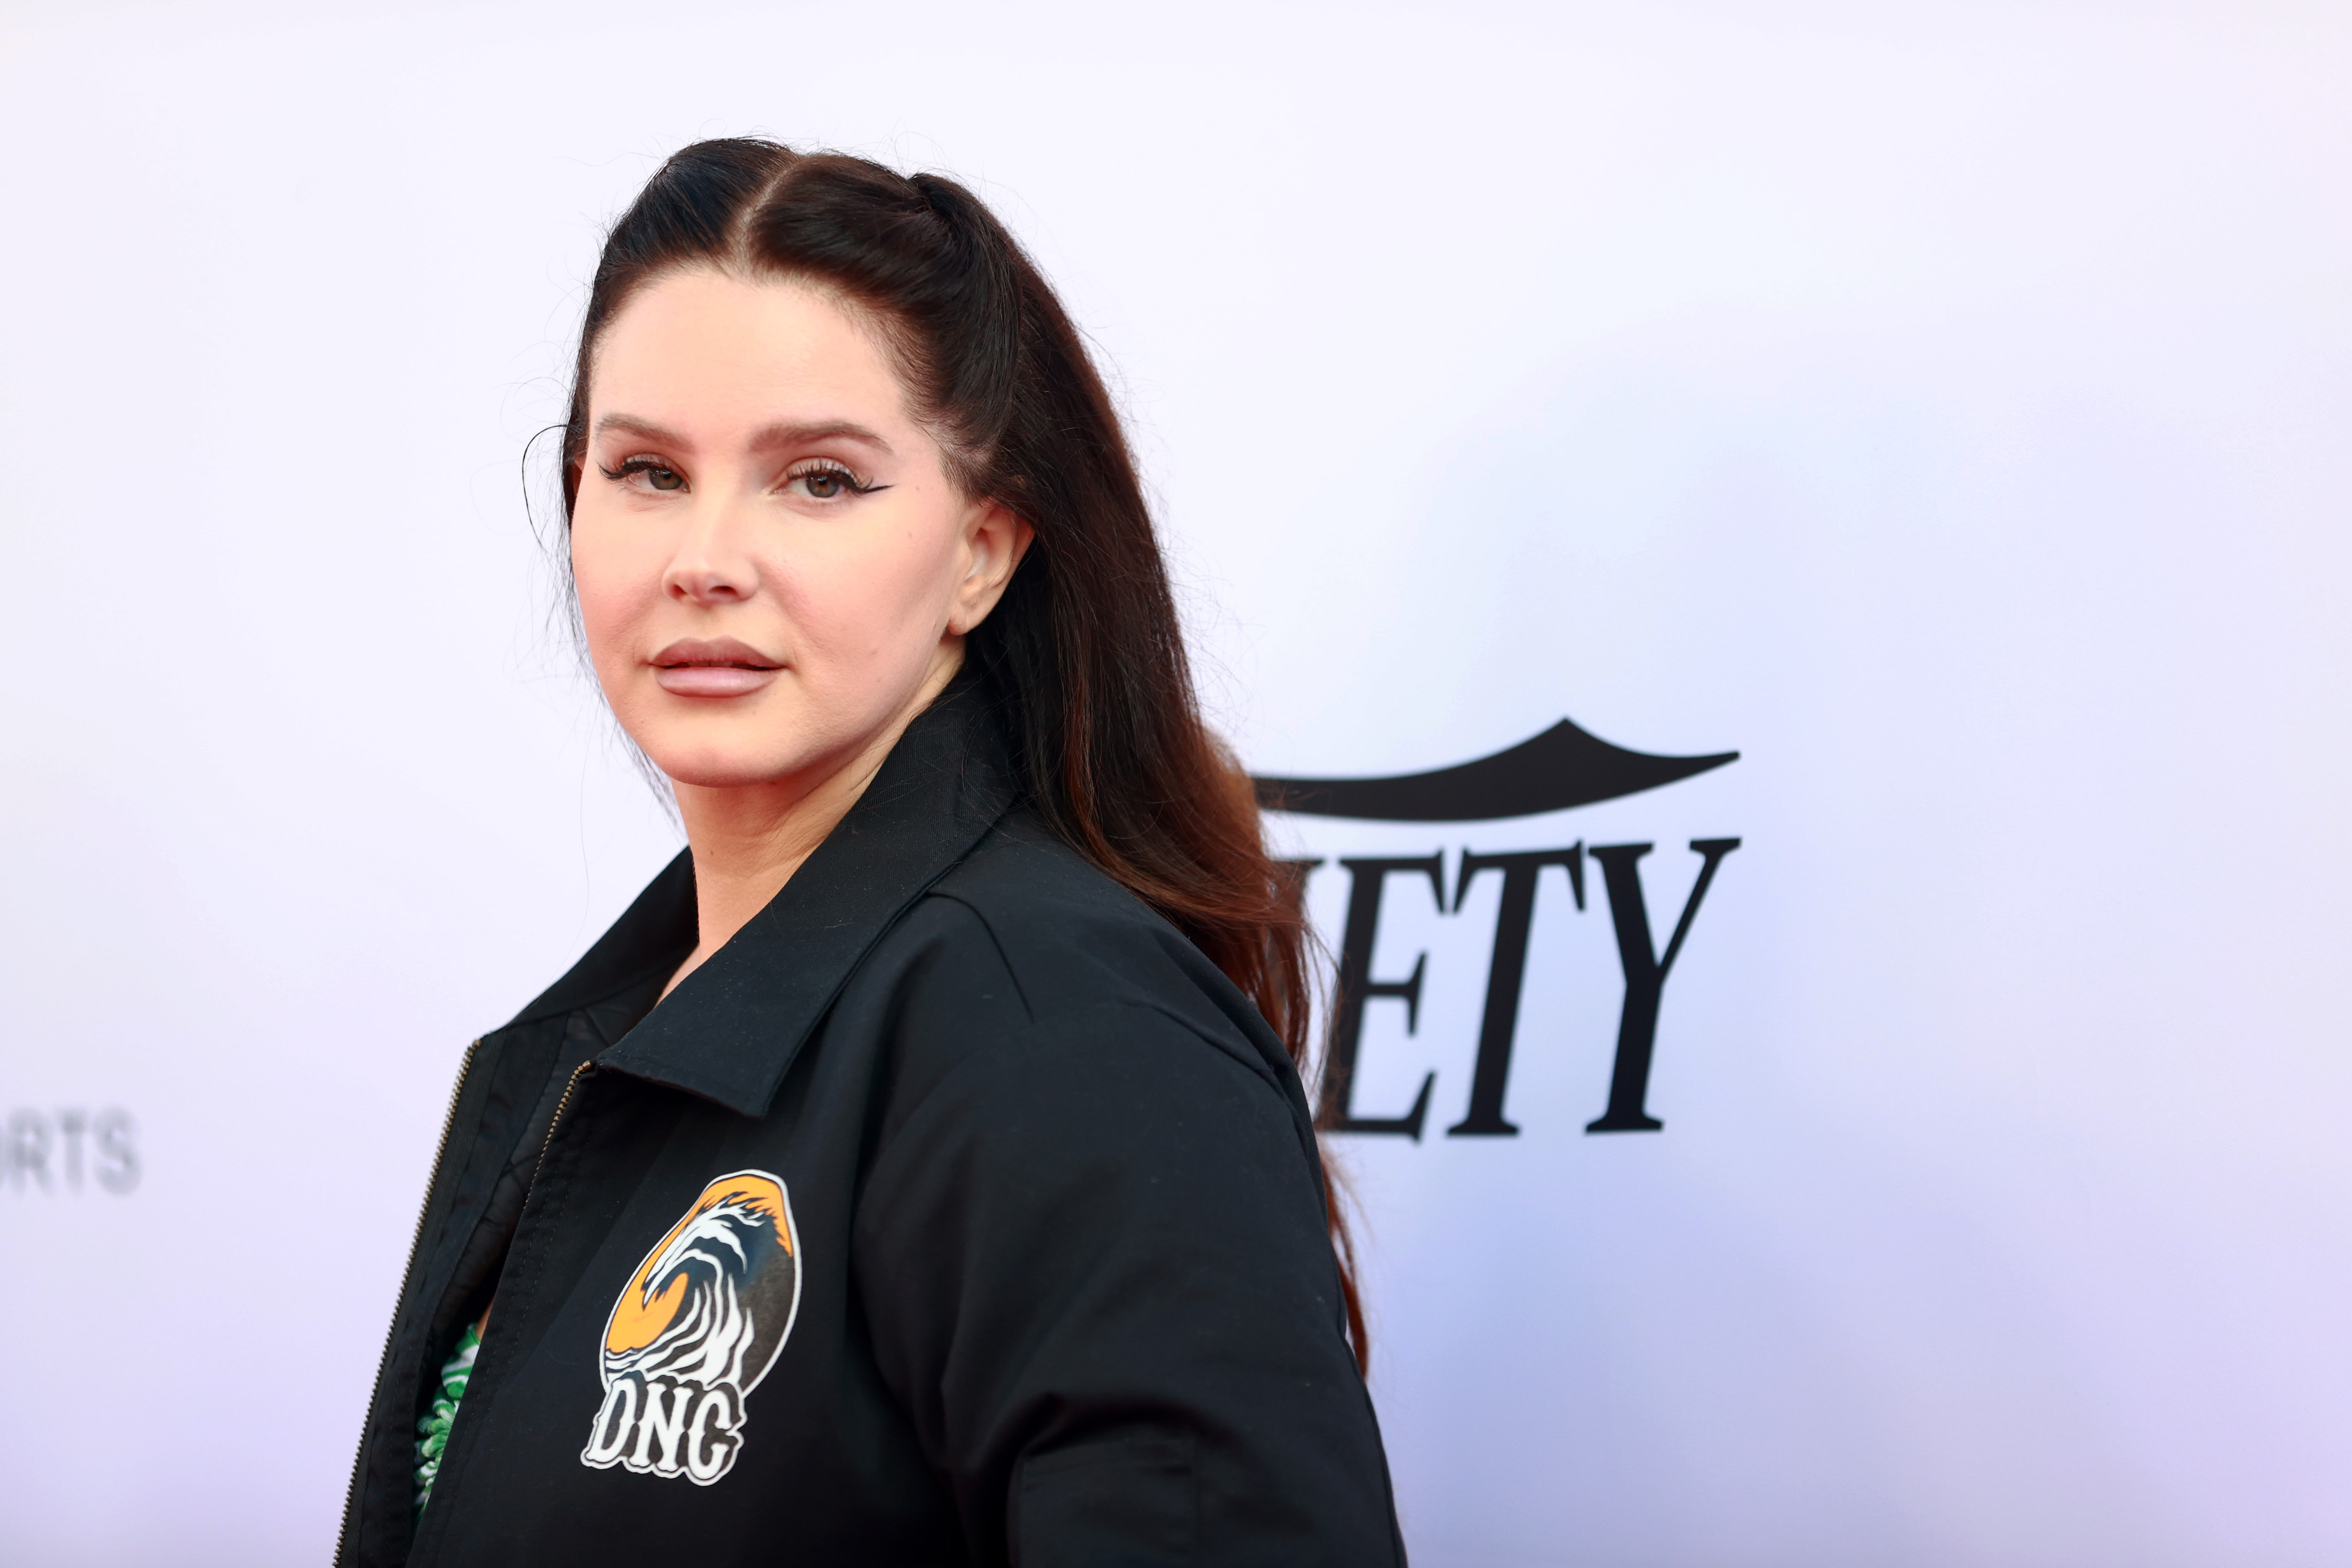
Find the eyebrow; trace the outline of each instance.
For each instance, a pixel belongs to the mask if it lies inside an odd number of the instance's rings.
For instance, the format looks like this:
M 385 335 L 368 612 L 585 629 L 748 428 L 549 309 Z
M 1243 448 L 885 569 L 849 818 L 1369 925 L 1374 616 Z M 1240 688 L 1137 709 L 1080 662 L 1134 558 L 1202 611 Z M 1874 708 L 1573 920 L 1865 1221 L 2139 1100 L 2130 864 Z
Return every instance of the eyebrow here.
M 885 455 L 893 455 L 893 448 L 882 436 L 866 427 L 846 420 L 772 423 L 753 434 L 749 449 L 759 453 L 827 439 L 847 439 L 866 444 Z M 669 429 L 636 416 L 616 413 L 605 415 L 597 423 L 596 433 L 616 432 L 667 444 L 688 446 L 692 444 Z

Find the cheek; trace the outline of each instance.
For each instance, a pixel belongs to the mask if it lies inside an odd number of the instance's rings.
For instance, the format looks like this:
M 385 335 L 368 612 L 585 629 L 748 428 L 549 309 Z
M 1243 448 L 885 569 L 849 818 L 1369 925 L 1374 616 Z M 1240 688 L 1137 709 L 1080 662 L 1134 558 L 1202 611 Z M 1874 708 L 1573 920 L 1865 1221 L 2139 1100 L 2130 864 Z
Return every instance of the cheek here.
M 601 669 L 616 646 L 660 596 L 662 561 L 625 530 L 609 527 L 585 505 L 575 513 L 570 541 L 572 576 L 592 657 Z
M 794 563 L 774 573 L 791 601 L 792 618 L 809 640 L 866 680 L 887 682 L 909 669 L 927 665 L 945 622 L 954 580 L 952 553 L 944 530 L 919 523 L 877 529 L 858 539 L 844 538 L 821 550 L 803 552 Z

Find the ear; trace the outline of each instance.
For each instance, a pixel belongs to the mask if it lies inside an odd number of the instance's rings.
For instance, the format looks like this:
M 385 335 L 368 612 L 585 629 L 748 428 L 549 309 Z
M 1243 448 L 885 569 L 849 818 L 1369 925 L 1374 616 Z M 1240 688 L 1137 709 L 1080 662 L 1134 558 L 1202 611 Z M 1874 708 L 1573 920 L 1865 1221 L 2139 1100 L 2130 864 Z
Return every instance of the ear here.
M 964 574 L 957 584 L 950 602 L 947 630 L 952 635 L 966 635 L 994 609 L 1034 538 L 1034 529 L 1025 520 L 996 502 L 975 503 L 965 516 L 962 537 Z

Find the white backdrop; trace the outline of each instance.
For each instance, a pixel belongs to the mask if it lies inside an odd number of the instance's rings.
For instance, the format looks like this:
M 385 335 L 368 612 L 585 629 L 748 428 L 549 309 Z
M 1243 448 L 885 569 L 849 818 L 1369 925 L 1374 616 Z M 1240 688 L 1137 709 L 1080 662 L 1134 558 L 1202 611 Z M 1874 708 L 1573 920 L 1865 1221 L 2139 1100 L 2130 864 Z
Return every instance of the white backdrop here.
M 1454 915 L 1393 878 L 1372 970 L 1393 980 L 1428 955 L 1417 1031 L 1394 1000 L 1367 1008 L 1357 1110 L 1394 1115 L 1435 1072 L 1426 1135 L 1343 1139 L 1364 1214 L 1381 1404 L 1408 1536 L 1420 1564 L 2164 1567 L 2352 1562 L 2352 1155 L 2346 1139 L 2352 443 L 2352 37 L 2340 8 L 2253 5 L 633 6 L 584 3 L 425 7 L 9 5 L 0 25 L 0 450 L 2 855 L 0 1562 L 269 1566 L 321 1561 L 457 1056 L 563 968 L 675 846 L 554 632 L 517 458 L 549 420 L 601 227 L 667 151 L 700 134 L 762 132 L 960 173 L 1024 235 L 1115 368 L 1171 538 L 1220 723 L 1261 771 L 1399 774 L 1496 752 L 1566 717 L 1633 749 L 1743 758 L 1666 789 L 1544 818 L 1431 826 L 1286 819 L 1302 853 L 1397 856 L 1486 852 L 1636 842 L 1661 943 L 1700 862 L 1690 840 L 1736 836 L 1665 988 L 1645 1134 L 1586 1136 L 1606 1098 L 1622 979 L 1597 863 L 1580 914 L 1556 869 L 1539 885 L 1507 1107 L 1517 1137 L 1459 1137 L 1499 888 L 1486 877 Z M 1336 937 L 1346 877 L 1327 865 L 1311 896 Z

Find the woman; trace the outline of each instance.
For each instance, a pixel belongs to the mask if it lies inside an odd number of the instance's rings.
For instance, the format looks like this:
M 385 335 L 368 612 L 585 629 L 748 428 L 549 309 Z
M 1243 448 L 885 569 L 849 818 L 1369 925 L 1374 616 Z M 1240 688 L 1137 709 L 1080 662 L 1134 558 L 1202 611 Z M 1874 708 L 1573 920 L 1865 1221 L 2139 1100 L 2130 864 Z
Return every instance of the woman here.
M 467 1054 L 362 1438 L 338 1560 L 346 1564 L 1387 1563 L 1402 1561 L 1379 1435 L 1350 1345 L 1363 1338 L 1296 1067 L 1307 1026 L 1301 929 L 1240 774 L 1199 723 L 1165 572 L 1117 418 L 1073 328 L 1029 261 L 979 202 L 954 183 L 751 141 L 719 141 L 674 156 L 611 234 L 590 298 L 563 450 L 572 567 L 589 653 L 619 722 L 673 784 L 689 846 L 562 980 Z

